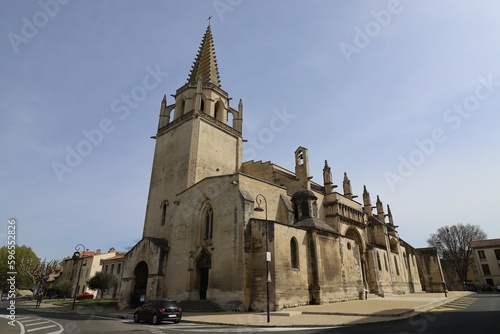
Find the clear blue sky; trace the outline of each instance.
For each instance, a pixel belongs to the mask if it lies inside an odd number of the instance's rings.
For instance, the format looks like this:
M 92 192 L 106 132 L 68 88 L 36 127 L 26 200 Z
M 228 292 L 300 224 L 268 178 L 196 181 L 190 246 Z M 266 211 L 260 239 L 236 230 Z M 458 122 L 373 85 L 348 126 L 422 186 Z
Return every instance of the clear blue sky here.
M 324 159 L 329 160 L 335 183 L 341 185 L 343 173 L 348 172 L 355 194 L 360 195 L 365 184 L 374 202 L 378 194 L 385 205 L 389 203 L 401 237 L 415 247 L 426 246 L 426 238 L 440 226 L 467 223 L 480 225 L 490 238 L 500 238 L 498 211 L 500 180 L 500 133 L 498 129 L 500 105 L 500 3 L 496 1 L 250 1 L 246 0 L 186 1 L 79 1 L 59 0 L 25 1 L 7 0 L 0 3 L 0 44 L 2 55 L 0 66 L 0 178 L 0 238 L 5 245 L 9 217 L 17 218 L 17 243 L 31 246 L 40 257 L 61 258 L 72 254 L 76 244 L 83 243 L 88 249 L 123 249 L 141 239 L 155 141 L 149 138 L 156 132 L 160 102 L 165 93 L 172 104 L 171 94 L 186 82 L 210 15 L 222 86 L 233 98 L 233 108 L 241 97 L 244 107 L 245 160 L 269 160 L 293 171 L 295 149 L 300 146 L 308 147 L 313 180 L 321 184 Z M 279 128 L 271 125 L 276 113 L 292 115 Z M 79 158 L 66 159 L 71 150 L 84 152 Z M 67 166 L 56 173 L 54 166 Z

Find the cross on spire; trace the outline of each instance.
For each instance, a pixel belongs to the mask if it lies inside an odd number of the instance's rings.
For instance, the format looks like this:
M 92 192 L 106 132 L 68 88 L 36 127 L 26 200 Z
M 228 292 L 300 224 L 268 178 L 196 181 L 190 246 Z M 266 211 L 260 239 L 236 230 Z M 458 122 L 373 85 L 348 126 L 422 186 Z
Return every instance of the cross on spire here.
M 213 17 L 210 15 L 207 20 L 208 20 L 208 24 L 210 27 L 210 19 Z

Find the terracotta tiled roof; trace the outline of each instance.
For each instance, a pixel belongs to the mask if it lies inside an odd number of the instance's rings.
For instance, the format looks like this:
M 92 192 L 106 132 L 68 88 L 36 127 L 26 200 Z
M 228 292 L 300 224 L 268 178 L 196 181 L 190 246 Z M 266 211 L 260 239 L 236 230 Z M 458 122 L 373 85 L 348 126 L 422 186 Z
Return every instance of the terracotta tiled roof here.
M 487 240 L 474 240 L 470 242 L 470 244 L 472 248 L 477 248 L 496 247 L 500 247 L 500 239 L 489 239 Z
M 103 262 L 104 262 L 108 261 L 113 260 L 121 259 L 125 257 L 125 254 L 118 254 L 113 257 L 105 259 L 100 260 Z

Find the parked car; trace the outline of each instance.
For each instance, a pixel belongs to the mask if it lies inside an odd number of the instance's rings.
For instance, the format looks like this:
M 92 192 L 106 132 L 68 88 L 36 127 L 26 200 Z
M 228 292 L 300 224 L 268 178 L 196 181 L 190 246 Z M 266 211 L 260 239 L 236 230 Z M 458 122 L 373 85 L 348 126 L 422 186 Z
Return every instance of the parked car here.
M 500 284 L 497 284 L 496 287 L 496 291 L 499 292 L 500 292 Z
M 474 284 L 467 284 L 467 286 L 466 286 L 468 291 L 476 291 L 478 290 L 476 285 Z
M 21 299 L 32 300 L 33 298 L 33 296 L 31 295 L 25 295 L 21 297 L 23 298 Z
M 483 284 L 482 286 L 481 284 L 480 290 L 483 291 L 490 291 L 494 290 L 491 288 L 493 287 L 487 284 Z
M 92 299 L 94 298 L 94 295 L 93 294 L 88 292 L 83 292 L 85 293 L 78 294 L 76 297 L 77 300 Z
M 182 316 L 182 309 L 176 301 L 172 300 L 150 300 L 135 310 L 133 317 L 134 322 L 146 321 L 154 324 L 158 324 L 162 321 L 171 321 L 177 323 L 181 320 Z
M 8 301 L 9 299 L 8 295 L 2 295 L 1 297 L 1 301 Z

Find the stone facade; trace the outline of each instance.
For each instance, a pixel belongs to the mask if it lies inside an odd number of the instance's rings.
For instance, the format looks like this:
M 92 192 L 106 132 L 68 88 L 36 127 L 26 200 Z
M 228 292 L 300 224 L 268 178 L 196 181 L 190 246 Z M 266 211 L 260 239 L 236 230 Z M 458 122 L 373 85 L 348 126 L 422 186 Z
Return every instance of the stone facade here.
M 208 26 L 187 83 L 176 91 L 174 104 L 168 105 L 165 96 L 161 105 L 150 187 L 142 240 L 126 254 L 119 298 L 119 308 L 134 307 L 143 299 L 170 298 L 181 300 L 213 300 L 225 309 L 242 311 L 266 309 L 268 284 L 272 310 L 314 303 L 328 303 L 362 298 L 365 291 L 382 295 L 386 293 L 406 293 L 422 291 L 422 280 L 432 276 L 420 275 L 420 267 L 426 260 L 423 254 L 400 238 L 389 207 L 386 214 L 378 195 L 374 214 L 370 196 L 365 186 L 362 203 L 356 201 L 346 174 L 343 179 L 343 193 L 336 192 L 331 170 L 326 160 L 323 172 L 323 184 L 313 183 L 310 176 L 308 150 L 300 146 L 295 152 L 295 172 L 269 162 L 253 161 L 242 163 L 242 137 L 243 105 L 240 99 L 237 110 L 229 106 L 230 98 L 220 85 L 211 32 Z M 428 272 L 440 271 L 439 262 L 431 262 L 427 268 Z

